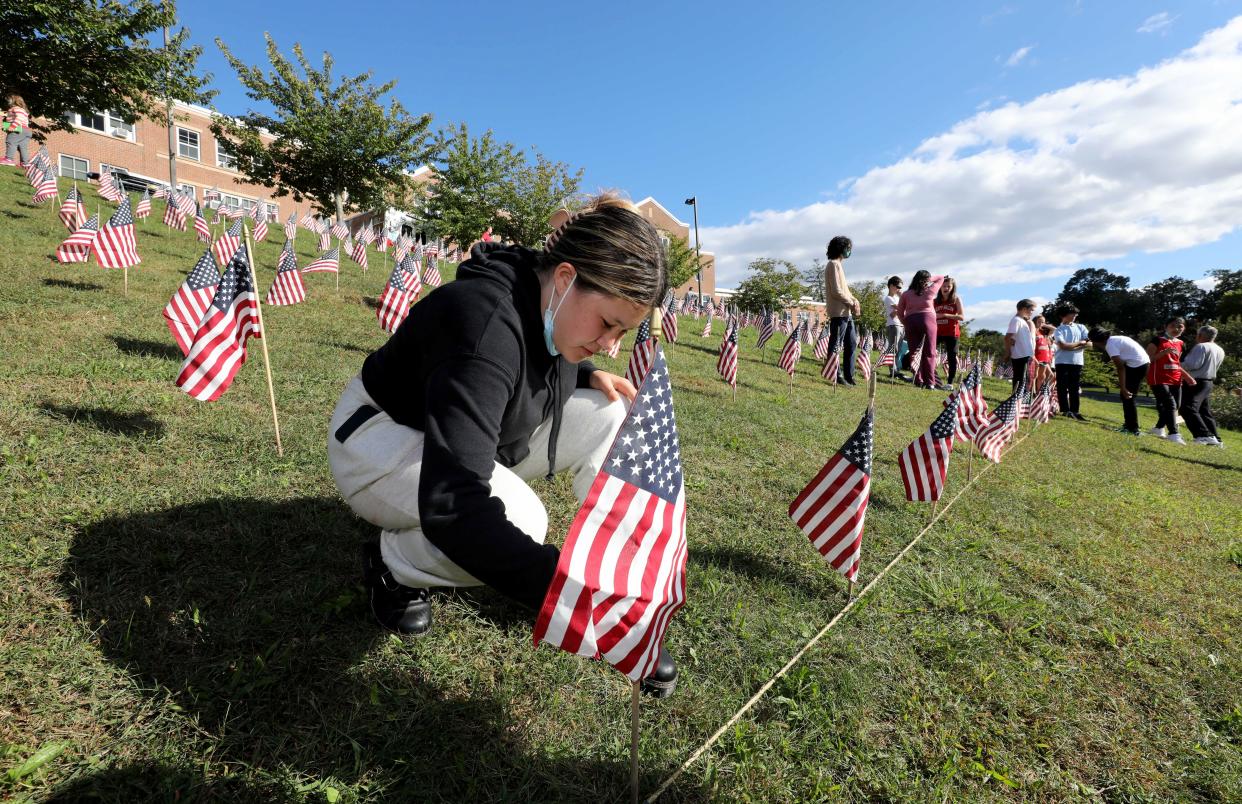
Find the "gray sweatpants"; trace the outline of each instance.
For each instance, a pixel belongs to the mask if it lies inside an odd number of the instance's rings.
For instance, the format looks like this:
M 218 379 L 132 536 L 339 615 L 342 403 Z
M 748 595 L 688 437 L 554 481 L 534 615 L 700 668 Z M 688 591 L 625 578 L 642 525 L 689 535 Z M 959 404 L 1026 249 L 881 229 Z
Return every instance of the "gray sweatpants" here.
M 6 136 L 6 151 L 5 155 L 6 159 L 13 160 L 20 151 L 22 165 L 30 162 L 29 145 L 32 135 L 29 129 L 24 128 L 21 132 L 9 132 Z
M 329 425 L 328 454 L 330 467 L 342 496 L 358 516 L 381 528 L 381 551 L 383 560 L 398 582 L 411 587 L 453 586 L 458 587 L 483 585 L 455 563 L 425 537 L 420 526 L 418 493 L 425 433 L 393 421 L 383 410 L 356 429 L 342 445 L 332 434 L 362 405 L 380 408 L 367 394 L 360 377 L 353 378 L 342 395 Z M 565 403 L 558 439 L 556 472 L 573 472 L 573 490 L 580 502 L 584 500 L 626 415 L 627 407 L 623 401 L 609 402 L 601 391 L 579 389 Z M 548 524 L 546 509 L 527 482 L 548 474 L 547 448 L 552 422 L 546 421 L 531 435 L 529 457 L 511 468 L 494 463 L 490 484 L 492 496 L 502 499 L 508 519 L 536 543 L 544 544 Z

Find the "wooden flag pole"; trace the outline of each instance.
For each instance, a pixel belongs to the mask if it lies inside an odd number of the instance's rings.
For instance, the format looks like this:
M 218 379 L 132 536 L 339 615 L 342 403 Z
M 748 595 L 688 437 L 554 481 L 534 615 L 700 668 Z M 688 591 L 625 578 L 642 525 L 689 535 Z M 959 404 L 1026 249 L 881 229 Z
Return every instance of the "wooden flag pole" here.
M 243 221 L 243 233 L 248 255 L 248 261 L 251 280 L 256 297 L 256 310 L 258 315 L 261 338 L 260 338 L 264 360 L 265 371 L 270 403 L 274 423 L 277 457 L 283 456 L 283 450 L 280 433 L 274 390 L 270 368 L 270 360 L 267 343 L 268 339 L 268 331 L 263 320 L 262 309 L 263 304 L 254 267 L 255 253 L 248 224 Z
M 631 802 L 635 804 L 639 801 L 639 722 L 640 700 L 640 682 L 632 682 L 631 687 L 631 755 L 630 772 Z
M 938 500 L 933 502 L 933 505 L 929 519 L 929 526 L 935 519 L 936 513 L 938 506 Z
M 855 581 L 851 580 L 847 580 L 847 601 L 852 600 L 854 595 Z

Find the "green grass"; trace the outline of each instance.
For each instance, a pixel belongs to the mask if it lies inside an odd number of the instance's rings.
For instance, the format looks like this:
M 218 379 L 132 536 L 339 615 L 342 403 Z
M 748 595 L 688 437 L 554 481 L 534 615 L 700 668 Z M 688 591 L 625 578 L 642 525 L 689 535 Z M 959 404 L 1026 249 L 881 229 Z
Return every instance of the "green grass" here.
M 329 275 L 309 275 L 306 304 L 265 310 L 286 455 L 276 458 L 258 349 L 220 403 L 195 403 L 172 385 L 180 359 L 159 312 L 201 251 L 190 236 L 148 219 L 138 237 L 143 264 L 130 272 L 127 298 L 118 273 L 48 261 L 63 232 L 52 208 L 33 207 L 22 175 L 0 170 L 0 330 L 5 344 L 0 379 L 0 798 L 192 801 L 621 800 L 628 794 L 628 687 L 616 671 L 530 643 L 531 616 L 486 590 L 437 594 L 433 635 L 412 644 L 386 636 L 370 623 L 358 582 L 357 545 L 373 533 L 340 502 L 325 462 L 326 421 L 341 389 L 383 337 L 371 306 L 388 274 L 375 254 L 367 275 L 347 261 L 338 293 Z M 1118 405 L 1087 401 L 1088 424 L 1057 421 L 1039 429 L 982 478 L 858 608 L 673 786 L 666 801 L 977 800 L 1237 801 L 1242 795 L 1242 674 L 1237 633 L 1242 620 L 1241 437 L 1228 432 L 1229 450 L 1212 450 L 1117 436 Z M 843 581 L 825 568 L 785 514 L 788 503 L 855 426 L 865 404 L 863 391 L 825 387 L 812 361 L 803 361 L 792 396 L 771 347 L 761 363 L 750 331 L 743 339 L 738 402 L 714 374 L 715 345 L 687 318 L 671 358 L 689 504 L 688 603 L 668 632 L 682 675 L 676 696 L 642 706 L 643 790 L 651 791 L 843 606 Z M 864 544 L 863 581 L 889 561 L 927 521 L 927 507 L 904 502 L 895 456 L 938 412 L 941 395 L 886 384 L 879 389 L 873 495 Z M 565 481 L 537 485 L 551 513 L 551 538 L 561 539 L 576 507 Z M 259 245 L 260 285 L 270 284 L 279 244 Z M 960 454 L 950 473 L 949 495 L 965 481 Z M 1006 387 L 993 381 L 987 392 L 995 403 Z M 313 256 L 302 232 L 299 263 Z

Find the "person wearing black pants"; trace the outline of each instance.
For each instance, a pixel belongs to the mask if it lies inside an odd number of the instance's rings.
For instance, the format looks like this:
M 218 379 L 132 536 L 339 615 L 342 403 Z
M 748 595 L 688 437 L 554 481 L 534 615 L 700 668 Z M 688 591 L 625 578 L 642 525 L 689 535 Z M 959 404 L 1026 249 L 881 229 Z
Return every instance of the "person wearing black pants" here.
M 832 317 L 830 321 L 830 335 L 828 349 L 830 355 L 836 352 L 839 347 L 843 349 L 839 366 L 838 377 L 839 381 L 847 385 L 855 385 L 854 375 L 855 355 L 857 344 L 857 335 L 852 316 Z
M 860 303 L 847 284 L 842 263 L 852 255 L 852 241 L 847 236 L 839 235 L 832 238 L 827 245 L 826 254 L 828 260 L 824 270 L 825 305 L 830 321 L 829 353 L 833 354 L 844 346 L 838 370 L 838 383 L 854 387 L 854 366 L 857 337 L 852 317 L 861 311 Z
M 1090 346 L 1087 328 L 1075 322 L 1080 310 L 1070 303 L 1060 309 L 1061 323 L 1055 331 L 1053 337 L 1057 349 L 1053 357 L 1059 405 L 1063 416 L 1073 419 L 1084 420 L 1079 412 L 1081 376 L 1085 358 L 1084 349 Z
M 1005 339 L 1005 347 L 1013 369 L 1012 386 L 1015 391 L 1020 383 L 1025 381 L 1030 361 L 1034 355 L 1035 343 L 1034 332 L 1031 321 L 1036 305 L 1031 299 L 1022 299 L 1017 304 L 1015 314 L 1009 323 Z
M 951 277 L 946 277 L 937 294 L 933 305 L 937 321 L 937 350 L 947 354 L 947 384 L 951 387 L 956 379 L 958 364 L 958 351 L 961 323 L 964 319 L 964 308 L 961 300 L 956 291 L 956 281 Z
M 1119 387 L 1119 394 L 1123 409 L 1124 423 L 1119 432 L 1136 436 L 1141 435 L 1139 427 L 1135 396 L 1146 376 L 1149 360 L 1147 353 L 1137 342 L 1126 336 L 1112 335 L 1110 331 L 1096 328 L 1089 333 L 1088 338 L 1095 350 L 1104 352 L 1110 358 L 1116 369 Z
M 1182 389 L 1183 395 L 1180 411 L 1196 444 L 1211 446 L 1223 446 L 1210 405 L 1211 394 L 1219 368 L 1225 357 L 1224 352 L 1215 342 L 1218 330 L 1210 325 L 1198 328 L 1196 343 L 1182 359 L 1182 369 L 1195 381 L 1195 385 Z

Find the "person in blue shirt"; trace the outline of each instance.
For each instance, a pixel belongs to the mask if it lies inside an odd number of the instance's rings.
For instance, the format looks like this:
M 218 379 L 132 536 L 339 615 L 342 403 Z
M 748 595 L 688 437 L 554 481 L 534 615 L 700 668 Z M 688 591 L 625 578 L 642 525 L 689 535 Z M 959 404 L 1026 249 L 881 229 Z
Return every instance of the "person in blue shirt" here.
M 1090 347 L 1087 327 L 1076 322 L 1079 311 L 1075 305 L 1070 304 L 1060 308 L 1061 324 L 1056 328 L 1053 337 L 1057 349 L 1053 358 L 1059 405 L 1063 416 L 1081 421 L 1086 419 L 1079 413 L 1081 375 L 1084 364 L 1085 350 Z

